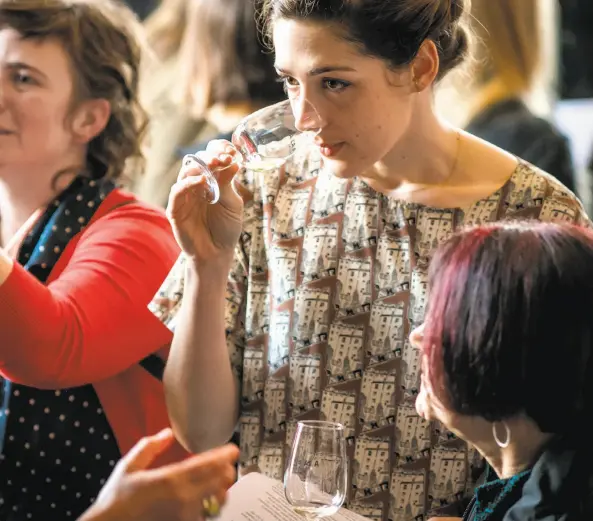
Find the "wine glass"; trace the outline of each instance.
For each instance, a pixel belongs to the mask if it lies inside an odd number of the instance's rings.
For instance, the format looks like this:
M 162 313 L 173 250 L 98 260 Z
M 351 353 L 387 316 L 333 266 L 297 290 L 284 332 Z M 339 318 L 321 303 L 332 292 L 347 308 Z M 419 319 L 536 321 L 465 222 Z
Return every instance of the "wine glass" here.
M 335 514 L 341 507 L 345 501 L 347 486 L 347 465 L 344 426 L 338 423 L 322 421 L 300 421 L 297 425 L 284 481 L 285 496 L 295 511 L 311 519 L 318 519 Z
M 284 165 L 286 161 L 294 154 L 298 146 L 307 141 L 312 142 L 318 131 L 299 131 L 296 127 L 296 123 L 289 99 L 259 110 L 244 118 L 239 124 L 233 133 L 231 141 L 236 152 L 232 162 L 253 170 L 265 172 L 275 170 Z M 218 201 L 220 194 L 219 186 L 213 172 L 197 155 L 187 154 L 183 159 L 183 167 L 189 167 L 198 168 L 205 177 L 208 188 L 205 195 L 207 201 L 212 204 Z M 310 105 L 306 112 L 310 115 L 302 117 L 302 125 L 309 127 L 318 115 Z M 220 169 L 229 168 L 229 165 Z

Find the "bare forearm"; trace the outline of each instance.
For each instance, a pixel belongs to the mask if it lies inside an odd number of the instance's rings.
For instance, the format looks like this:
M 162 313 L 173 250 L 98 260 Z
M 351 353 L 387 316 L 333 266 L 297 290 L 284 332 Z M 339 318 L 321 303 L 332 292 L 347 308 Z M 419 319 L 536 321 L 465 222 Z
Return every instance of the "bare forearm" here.
M 238 392 L 226 345 L 224 317 L 226 282 L 229 264 L 223 262 L 216 265 L 199 269 L 191 264 L 188 269 L 183 300 L 165 373 L 165 386 L 168 409 L 175 434 L 181 443 L 191 452 L 201 452 L 227 442 L 231 436 L 236 422 L 238 407 Z

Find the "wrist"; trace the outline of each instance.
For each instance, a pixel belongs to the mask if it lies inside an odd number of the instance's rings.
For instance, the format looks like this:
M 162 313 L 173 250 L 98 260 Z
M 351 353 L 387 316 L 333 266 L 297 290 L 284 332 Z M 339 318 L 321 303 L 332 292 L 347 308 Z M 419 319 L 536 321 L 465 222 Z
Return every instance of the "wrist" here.
M 231 254 L 221 256 L 215 259 L 206 261 L 192 258 L 188 258 L 187 267 L 188 276 L 192 279 L 207 283 L 208 281 L 215 282 L 226 281 L 229 273 L 232 266 L 233 252 L 229 253 Z

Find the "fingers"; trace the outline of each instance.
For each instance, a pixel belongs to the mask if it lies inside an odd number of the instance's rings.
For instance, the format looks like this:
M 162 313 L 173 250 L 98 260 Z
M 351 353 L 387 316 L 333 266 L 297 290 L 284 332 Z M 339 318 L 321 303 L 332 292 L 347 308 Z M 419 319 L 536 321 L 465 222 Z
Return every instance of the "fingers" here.
M 216 168 L 217 172 L 216 173 L 218 181 L 221 187 L 229 185 L 240 168 L 239 162 L 240 160 L 239 153 L 235 147 L 229 142 L 225 140 L 213 140 L 207 145 L 206 154 L 210 154 L 210 157 L 217 157 L 222 163 Z
M 154 479 L 167 479 L 172 478 L 180 480 L 188 480 L 194 482 L 201 482 L 209 476 L 220 476 L 226 484 L 227 481 L 230 485 L 234 482 L 236 473 L 234 466 L 239 456 L 239 449 L 234 445 L 230 444 L 196 455 L 192 456 L 180 462 L 175 463 L 156 469 L 150 470 L 145 474 L 152 473 Z
M 203 175 L 187 177 L 178 181 L 171 189 L 171 198 L 179 197 L 181 195 L 186 194 L 197 195 L 198 193 L 205 192 L 209 187 L 207 176 Z
M 205 501 L 211 503 L 217 502 L 219 512 L 227 500 L 228 490 L 235 481 L 229 481 L 220 475 L 213 474 L 205 477 L 199 482 L 191 482 L 175 483 L 173 488 L 167 488 L 171 491 L 174 498 L 181 503 L 179 510 L 187 512 L 191 514 L 186 518 L 197 521 L 205 518 L 209 512 L 205 511 Z
M 188 177 L 179 181 L 173 185 L 170 192 L 166 212 L 167 218 L 173 221 L 187 213 L 196 202 L 201 201 L 205 203 L 210 202 L 216 199 L 219 193 L 219 188 L 210 181 L 210 178 L 204 175 L 196 177 Z
M 223 506 L 226 502 L 228 491 L 236 481 L 236 471 L 234 465 L 227 463 L 218 468 L 211 469 L 199 478 L 194 476 L 190 482 L 188 490 L 200 499 L 200 503 L 205 499 L 209 500 L 215 498 L 219 506 Z M 198 512 L 202 512 L 201 508 Z
M 217 155 L 213 155 L 206 152 L 198 152 L 196 155 L 192 154 L 184 156 L 178 177 L 178 182 L 186 178 L 186 177 L 197 176 L 204 174 L 217 172 L 219 169 L 228 167 L 232 162 L 232 158 L 229 154 Z
M 207 152 L 199 152 L 198 154 L 185 156 L 182 162 L 182 166 L 177 180 L 178 182 L 190 177 L 196 177 L 204 175 L 211 175 L 216 178 L 221 186 L 225 186 L 229 184 L 234 176 L 240 168 L 239 164 L 235 161 L 236 157 L 228 154 L 217 155 L 213 155 Z
M 216 155 L 227 154 L 232 156 L 236 153 L 236 149 L 229 141 L 225 140 L 212 140 L 207 144 L 206 152 L 212 155 Z
M 185 472 L 198 478 L 203 474 L 208 473 L 210 469 L 220 468 L 229 465 L 233 468 L 239 456 L 239 450 L 237 446 L 233 444 L 228 444 L 221 447 L 195 455 L 181 462 L 174 464 L 179 472 Z
M 229 445 L 191 457 L 184 461 L 156 469 L 148 470 L 133 475 L 141 489 L 153 491 L 155 501 L 167 502 L 175 512 L 191 512 L 191 519 L 199 519 L 203 508 L 203 500 L 215 497 L 221 506 L 225 503 L 227 491 L 236 482 L 236 474 L 234 463 L 238 457 L 238 450 L 236 446 Z M 180 514 L 179 518 L 186 519 Z
M 121 464 L 127 472 L 133 472 L 145 469 L 162 453 L 174 443 L 174 436 L 170 428 L 167 428 L 153 436 L 145 437 L 140 440 L 121 460 Z
M 206 151 L 201 151 L 193 155 L 186 155 L 182 161 L 182 166 L 178 177 L 178 181 L 191 176 L 198 176 L 207 173 L 208 168 L 214 174 L 221 186 L 225 186 L 229 184 L 236 173 L 239 169 L 238 160 L 238 153 L 230 142 L 223 140 L 213 140 L 208 145 Z

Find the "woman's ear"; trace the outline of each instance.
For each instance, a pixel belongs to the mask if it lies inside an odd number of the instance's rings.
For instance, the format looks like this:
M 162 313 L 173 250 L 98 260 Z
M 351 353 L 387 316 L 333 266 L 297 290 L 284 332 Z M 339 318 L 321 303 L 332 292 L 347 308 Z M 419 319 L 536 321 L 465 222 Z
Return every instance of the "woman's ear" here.
M 111 107 L 109 102 L 103 99 L 84 100 L 76 109 L 74 114 L 71 119 L 71 128 L 75 140 L 81 144 L 87 144 L 91 141 L 105 129 L 111 115 Z
M 437 76 L 439 69 L 439 59 L 438 50 L 435 43 L 431 40 L 426 39 L 422 44 L 418 52 L 411 65 L 411 73 L 414 91 L 421 92 L 433 84 Z

